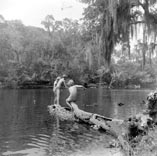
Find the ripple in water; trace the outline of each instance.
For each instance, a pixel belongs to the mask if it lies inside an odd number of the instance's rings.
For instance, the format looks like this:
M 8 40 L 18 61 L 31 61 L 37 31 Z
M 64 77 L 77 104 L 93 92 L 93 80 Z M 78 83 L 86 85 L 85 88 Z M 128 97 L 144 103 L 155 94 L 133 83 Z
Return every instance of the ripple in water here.
M 0 110 L 0 155 L 5 156 L 89 156 L 97 156 L 97 154 L 101 155 L 102 153 L 106 155 L 107 153 L 106 147 L 108 147 L 108 143 L 112 138 L 109 136 L 99 132 L 87 126 L 79 124 L 66 121 L 60 121 L 56 118 L 52 118 L 47 111 L 47 107 L 51 102 L 52 90 L 0 90 L 0 103 L 1 101 Z M 96 113 L 110 117 L 123 118 L 141 109 L 138 103 L 145 98 L 150 91 L 141 91 L 117 90 L 113 91 L 107 90 L 102 90 L 103 93 L 100 99 L 98 94 L 97 89 L 93 90 L 87 90 L 86 94 L 81 96 L 78 102 L 80 108 L 87 111 Z M 67 94 L 62 96 L 61 100 L 64 105 Z M 120 102 L 125 103 L 125 105 L 121 107 L 116 106 Z M 86 107 L 88 104 L 91 107 Z

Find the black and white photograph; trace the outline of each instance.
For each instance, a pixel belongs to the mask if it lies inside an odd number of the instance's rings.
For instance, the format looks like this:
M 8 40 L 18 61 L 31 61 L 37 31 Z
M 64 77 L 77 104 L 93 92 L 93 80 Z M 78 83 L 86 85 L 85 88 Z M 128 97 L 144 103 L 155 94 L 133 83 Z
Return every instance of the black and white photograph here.
M 0 3 L 0 156 L 157 156 L 157 0 L 1 0 Z

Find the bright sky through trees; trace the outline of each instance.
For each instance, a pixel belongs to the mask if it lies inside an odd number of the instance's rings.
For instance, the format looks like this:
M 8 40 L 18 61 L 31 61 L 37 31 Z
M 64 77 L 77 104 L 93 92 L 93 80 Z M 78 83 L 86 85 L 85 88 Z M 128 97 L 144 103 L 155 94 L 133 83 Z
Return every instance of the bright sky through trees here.
M 49 14 L 53 15 L 55 19 L 60 20 L 66 17 L 73 19 L 78 19 L 82 17 L 83 7 L 84 5 L 76 0 L 1 0 L 0 3 L 0 14 L 7 20 L 13 20 L 17 19 L 22 21 L 25 25 L 29 25 L 41 27 L 41 22 L 45 17 L 45 16 Z

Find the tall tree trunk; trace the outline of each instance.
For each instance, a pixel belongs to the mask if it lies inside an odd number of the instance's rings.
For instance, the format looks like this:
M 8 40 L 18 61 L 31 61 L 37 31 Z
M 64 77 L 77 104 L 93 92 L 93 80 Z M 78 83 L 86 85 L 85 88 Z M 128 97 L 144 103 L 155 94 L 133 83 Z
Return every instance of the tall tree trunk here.
M 130 32 L 128 27 L 127 36 L 127 42 L 128 54 L 129 59 L 131 59 L 131 55 L 130 44 Z
M 114 45 L 114 35 L 113 24 L 113 20 L 108 10 L 106 11 L 104 11 L 103 16 L 101 31 L 101 50 L 103 57 L 104 55 L 105 61 L 107 66 L 110 67 L 111 59 L 111 55 L 113 51 Z
M 146 32 L 146 25 L 144 25 L 143 32 L 143 40 L 142 53 L 142 70 L 144 70 L 146 62 L 146 48 L 147 42 L 146 44 L 147 39 Z
M 19 51 L 15 50 L 14 51 L 15 55 L 16 53 L 16 60 L 18 63 L 22 63 L 21 62 Z
M 142 70 L 144 70 L 146 61 L 145 53 L 145 49 L 143 47 L 142 52 L 142 59 L 143 57 L 142 64 Z

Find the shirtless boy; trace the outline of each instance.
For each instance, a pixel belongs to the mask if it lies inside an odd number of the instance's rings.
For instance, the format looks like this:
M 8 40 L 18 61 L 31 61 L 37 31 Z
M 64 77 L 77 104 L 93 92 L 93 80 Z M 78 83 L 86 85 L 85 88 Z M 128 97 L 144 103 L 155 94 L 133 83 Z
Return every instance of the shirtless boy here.
M 67 89 L 66 83 L 65 85 L 65 80 L 67 77 L 67 75 L 63 75 L 62 78 L 60 78 L 56 84 L 56 86 L 54 83 L 55 86 L 53 90 L 55 94 L 55 101 L 54 102 L 59 105 L 60 95 L 60 90 L 63 84 Z
M 57 102 L 57 96 L 56 89 L 58 81 L 62 78 L 59 76 L 58 76 L 54 82 L 53 86 L 54 98 L 54 104 L 58 103 Z
M 68 98 L 66 100 L 67 105 L 71 108 L 71 104 L 69 103 L 73 102 L 76 102 L 77 98 L 77 89 L 78 87 L 85 88 L 81 85 L 74 85 L 74 81 L 73 80 L 69 80 L 67 84 L 68 89 L 70 94 Z

